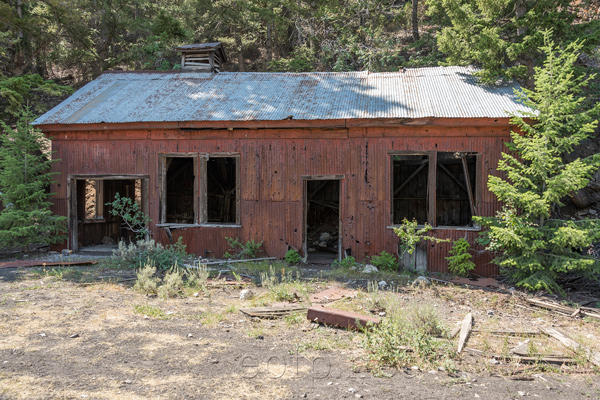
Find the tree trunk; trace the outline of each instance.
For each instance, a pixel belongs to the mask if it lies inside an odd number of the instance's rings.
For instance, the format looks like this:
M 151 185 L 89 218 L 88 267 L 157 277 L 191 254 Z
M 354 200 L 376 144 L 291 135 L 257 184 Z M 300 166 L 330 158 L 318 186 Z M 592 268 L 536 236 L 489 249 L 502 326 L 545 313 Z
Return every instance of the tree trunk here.
M 28 62 L 27 58 L 27 54 L 29 46 L 26 40 L 26 36 L 23 31 L 22 26 L 20 21 L 17 34 L 18 39 L 15 53 L 14 58 L 14 63 L 13 72 L 15 76 L 19 76 L 23 75 L 26 69 Z M 22 0 L 16 0 L 16 8 L 18 19 L 21 20 L 23 19 L 23 5 Z
M 272 27 L 272 24 L 268 23 L 270 24 L 267 24 L 267 52 L 266 57 L 268 66 L 272 61 L 273 53 Z
M 237 32 L 235 39 L 236 47 L 238 51 L 238 71 L 241 72 L 245 72 L 245 65 L 243 53 L 243 48 L 241 36 L 241 33 Z
M 415 41 L 419 40 L 420 37 L 418 27 L 418 0 L 412 0 L 412 30 L 413 40 Z

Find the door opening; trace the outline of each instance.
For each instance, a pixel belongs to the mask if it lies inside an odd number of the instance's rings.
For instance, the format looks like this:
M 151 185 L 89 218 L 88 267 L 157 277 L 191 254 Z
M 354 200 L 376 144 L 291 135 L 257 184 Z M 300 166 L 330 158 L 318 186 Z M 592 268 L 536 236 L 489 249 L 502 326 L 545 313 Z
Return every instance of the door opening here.
M 148 211 L 147 178 L 138 176 L 71 176 L 69 180 L 69 248 L 74 251 L 96 248 L 92 251 L 108 251 L 120 241 L 135 241 L 135 235 L 126 229 L 122 219 L 111 214 L 112 207 L 109 203 L 113 201 L 117 192 L 122 197 L 127 197 L 135 201 L 141 208 L 144 213 Z
M 307 262 L 319 264 L 330 264 L 334 261 L 340 259 L 341 250 L 340 237 L 341 226 L 340 213 L 340 179 L 315 179 L 307 178 L 305 182 L 304 199 L 304 251 L 307 256 Z

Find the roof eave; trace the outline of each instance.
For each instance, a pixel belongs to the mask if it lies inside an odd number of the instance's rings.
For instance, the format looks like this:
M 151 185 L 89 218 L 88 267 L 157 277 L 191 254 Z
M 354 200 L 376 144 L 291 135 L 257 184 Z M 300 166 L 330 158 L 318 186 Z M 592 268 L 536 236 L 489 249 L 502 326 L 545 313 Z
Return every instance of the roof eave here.
M 302 120 L 298 120 L 228 121 L 182 121 L 142 122 L 120 123 L 63 124 L 59 123 L 49 124 L 41 124 L 35 125 L 46 133 L 52 132 L 95 131 L 116 130 L 191 129 L 271 129 L 294 128 L 354 128 L 377 127 L 423 126 L 445 126 L 449 127 L 464 126 L 505 126 L 510 124 L 510 117 L 494 118 L 489 117 L 483 118 L 384 118 L 350 119 Z

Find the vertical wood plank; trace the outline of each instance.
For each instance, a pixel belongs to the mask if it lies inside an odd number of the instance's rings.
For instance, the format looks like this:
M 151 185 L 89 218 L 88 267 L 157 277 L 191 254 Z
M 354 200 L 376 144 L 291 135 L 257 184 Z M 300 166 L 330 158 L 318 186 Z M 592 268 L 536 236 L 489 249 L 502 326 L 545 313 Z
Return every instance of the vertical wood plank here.
M 432 227 L 436 227 L 436 194 L 437 184 L 436 180 L 437 158 L 437 152 L 430 152 L 429 155 L 428 183 L 428 222 Z

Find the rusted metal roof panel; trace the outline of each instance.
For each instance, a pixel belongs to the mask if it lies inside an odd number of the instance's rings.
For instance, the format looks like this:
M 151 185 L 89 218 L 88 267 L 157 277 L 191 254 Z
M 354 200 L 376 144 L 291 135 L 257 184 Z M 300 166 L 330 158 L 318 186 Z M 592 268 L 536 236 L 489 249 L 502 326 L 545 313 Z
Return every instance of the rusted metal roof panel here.
M 113 72 L 105 73 L 79 90 L 65 101 L 36 120 L 34 124 L 65 124 L 118 123 L 172 121 L 268 121 L 289 119 L 302 120 L 317 120 L 371 118 L 501 118 L 530 109 L 517 102 L 514 90 L 519 85 L 482 86 L 473 75 L 474 69 L 467 67 L 436 67 L 432 68 L 408 69 L 403 72 L 373 73 L 365 72 L 330 73 L 233 73 Z

